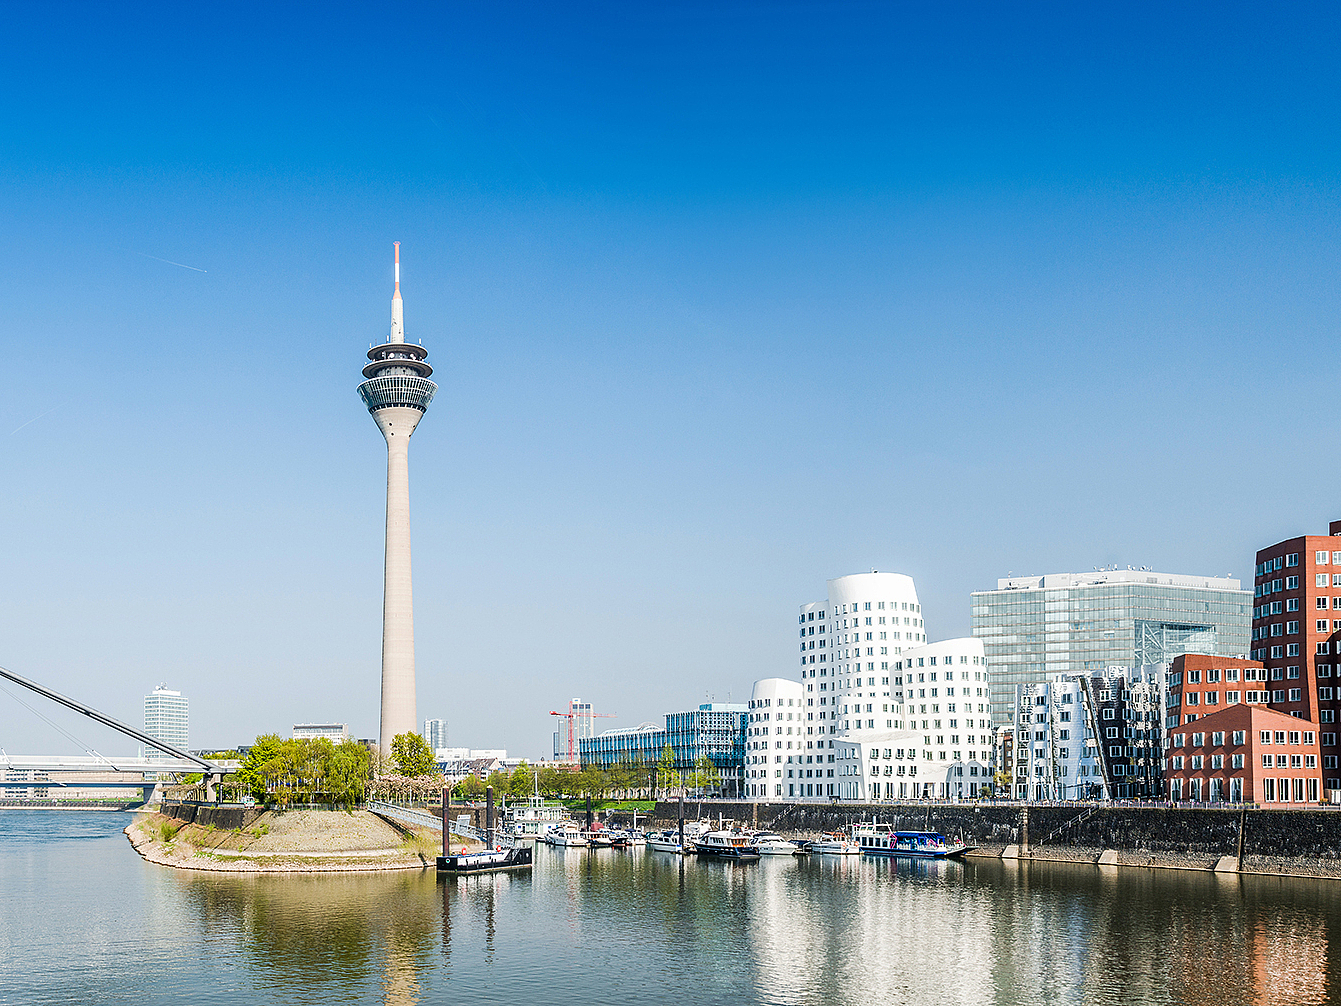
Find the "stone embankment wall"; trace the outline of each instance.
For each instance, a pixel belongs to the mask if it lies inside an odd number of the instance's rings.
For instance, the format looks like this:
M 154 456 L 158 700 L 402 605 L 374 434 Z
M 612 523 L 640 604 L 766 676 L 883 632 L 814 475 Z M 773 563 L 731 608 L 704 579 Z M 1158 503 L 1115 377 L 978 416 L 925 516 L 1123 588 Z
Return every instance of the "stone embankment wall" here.
M 1341 877 L 1341 812 L 1328 810 L 1205 809 L 1178 807 L 1118 807 L 983 805 L 926 805 L 780 804 L 694 800 L 684 803 L 687 819 L 724 819 L 777 831 L 788 837 L 810 837 L 875 819 L 898 830 L 937 831 L 976 847 L 976 855 L 1009 856 L 1042 860 L 1114 863 L 1118 865 L 1233 870 L 1257 873 Z M 649 826 L 674 827 L 678 812 L 677 802 L 658 802 Z
M 223 830 L 248 827 L 263 811 L 262 807 L 222 806 L 188 803 L 165 803 L 160 808 L 160 813 L 185 823 L 210 826 Z

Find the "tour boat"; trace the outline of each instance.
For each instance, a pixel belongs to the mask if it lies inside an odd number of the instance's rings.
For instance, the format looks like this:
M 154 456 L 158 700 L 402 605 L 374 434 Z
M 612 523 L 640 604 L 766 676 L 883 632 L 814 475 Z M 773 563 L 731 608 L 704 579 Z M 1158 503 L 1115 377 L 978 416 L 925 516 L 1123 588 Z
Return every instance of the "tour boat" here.
M 741 833 L 729 831 L 712 831 L 697 839 L 694 850 L 699 856 L 736 860 L 754 860 L 760 858 L 760 852 L 754 845 L 751 837 Z
M 962 843 L 947 842 L 943 834 L 932 832 L 908 832 L 894 831 L 889 825 L 864 825 L 855 829 L 854 836 L 862 853 L 875 856 L 926 858 L 943 858 L 957 856 L 973 848 Z
M 858 855 L 862 850 L 860 846 L 850 841 L 840 833 L 828 833 L 821 839 L 809 843 L 809 853 L 823 855 Z
M 523 844 L 513 848 L 443 856 L 437 857 L 437 872 L 459 874 L 492 872 L 527 869 L 531 867 L 533 862 L 533 847 L 529 844 Z
M 589 844 L 579 827 L 571 821 L 566 821 L 550 827 L 543 832 L 543 841 L 547 844 L 558 847 L 585 847 Z
M 760 832 L 752 835 L 752 841 L 760 855 L 767 856 L 793 856 L 799 854 L 800 850 L 797 844 L 771 832 Z

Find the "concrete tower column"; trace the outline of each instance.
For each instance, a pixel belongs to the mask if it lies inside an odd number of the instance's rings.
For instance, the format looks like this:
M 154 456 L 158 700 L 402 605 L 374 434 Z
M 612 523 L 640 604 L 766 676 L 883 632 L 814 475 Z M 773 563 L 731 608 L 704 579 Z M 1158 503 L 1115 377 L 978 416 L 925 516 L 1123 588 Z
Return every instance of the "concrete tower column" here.
M 380 745 L 389 754 L 390 740 L 400 733 L 418 731 L 416 696 L 410 525 L 408 448 L 410 438 L 423 413 L 407 406 L 380 409 L 374 417 L 386 440 L 388 450 L 384 587 Z
M 426 363 L 427 351 L 421 345 L 405 342 L 402 299 L 399 289 L 399 243 L 396 243 L 395 286 L 392 300 L 391 327 L 386 343 L 369 349 L 359 393 L 388 445 L 381 700 L 379 747 L 384 755 L 389 755 L 394 736 L 418 730 L 416 695 L 409 505 L 408 447 L 410 438 L 438 388 L 430 379 L 432 367 Z

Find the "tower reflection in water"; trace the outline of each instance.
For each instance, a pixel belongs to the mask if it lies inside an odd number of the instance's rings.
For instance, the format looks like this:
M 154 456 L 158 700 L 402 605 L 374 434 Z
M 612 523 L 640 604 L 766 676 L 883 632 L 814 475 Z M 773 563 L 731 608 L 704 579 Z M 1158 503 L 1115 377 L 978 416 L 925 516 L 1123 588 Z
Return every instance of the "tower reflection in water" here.
M 378 998 L 390 1006 L 408 1006 L 424 999 L 424 973 L 435 964 L 439 928 L 446 915 L 430 896 L 433 878 L 416 871 L 402 874 L 252 877 L 197 875 L 183 879 L 184 893 L 203 922 L 206 940 L 215 945 L 232 940 L 253 988 L 279 996 L 302 989 L 308 1001 Z

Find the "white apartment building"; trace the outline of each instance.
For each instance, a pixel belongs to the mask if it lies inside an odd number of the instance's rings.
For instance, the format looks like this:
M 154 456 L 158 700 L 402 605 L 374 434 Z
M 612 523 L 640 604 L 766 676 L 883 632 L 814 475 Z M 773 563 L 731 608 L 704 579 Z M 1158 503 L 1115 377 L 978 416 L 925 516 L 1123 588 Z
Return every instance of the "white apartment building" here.
M 753 686 L 748 716 L 744 773 L 745 795 L 756 797 L 785 797 L 787 793 L 784 764 L 793 767 L 792 758 L 802 753 L 804 740 L 804 686 L 799 682 L 782 678 L 770 678 L 756 681 Z
M 905 575 L 873 572 L 828 580 L 828 601 L 803 605 L 800 612 L 802 679 L 799 684 L 775 678 L 757 682 L 751 699 L 747 741 L 747 796 L 857 800 L 972 797 L 990 782 L 994 743 L 988 673 L 982 642 L 969 637 L 928 643 L 913 580 Z M 778 722 L 792 707 L 778 708 L 778 700 L 799 700 L 791 743 L 787 739 L 788 721 Z M 762 769 L 761 757 L 769 759 L 769 776 L 749 775 Z

